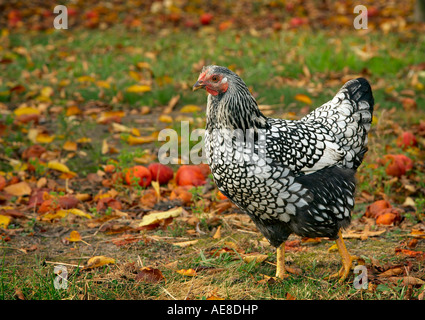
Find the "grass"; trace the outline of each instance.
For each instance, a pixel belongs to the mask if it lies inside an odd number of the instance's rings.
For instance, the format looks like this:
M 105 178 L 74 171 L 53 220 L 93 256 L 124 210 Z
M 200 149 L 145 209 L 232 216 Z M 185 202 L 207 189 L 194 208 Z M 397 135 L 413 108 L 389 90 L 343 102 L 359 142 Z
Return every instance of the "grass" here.
M 313 75 L 318 74 L 318 78 L 313 77 L 312 82 L 322 81 L 330 73 L 338 73 L 348 69 L 350 73 L 358 74 L 367 69 L 371 74 L 370 79 L 372 83 L 381 78 L 385 78 L 390 85 L 392 80 L 399 90 L 408 87 L 406 76 L 409 66 L 423 62 L 420 55 L 425 49 L 424 35 L 419 35 L 412 39 L 404 35 L 403 46 L 399 45 L 400 34 L 393 34 L 383 37 L 377 33 L 363 34 L 349 33 L 341 35 L 318 32 L 313 36 L 307 32 L 287 32 L 277 33 L 265 38 L 237 33 L 209 34 L 202 34 L 178 32 L 162 36 L 141 36 L 118 28 L 102 32 L 82 31 L 75 33 L 66 33 L 59 31 L 30 35 L 10 34 L 10 48 L 25 48 L 26 52 L 31 52 L 30 57 L 13 53 L 16 59 L 12 64 L 2 67 L 5 81 L 0 86 L 0 92 L 7 89 L 8 81 L 26 86 L 42 85 L 51 86 L 66 81 L 71 82 L 63 87 L 67 99 L 72 99 L 77 90 L 85 100 L 98 100 L 99 89 L 94 82 L 79 82 L 78 77 L 91 76 L 96 80 L 111 80 L 111 87 L 105 90 L 103 101 L 107 102 L 119 92 L 123 92 L 125 104 L 131 107 L 166 105 L 177 89 L 183 96 L 183 103 L 205 104 L 203 96 L 190 94 L 190 85 L 195 81 L 200 70 L 192 66 L 202 60 L 207 64 L 219 64 L 233 67 L 242 73 L 245 82 L 259 94 L 263 103 L 279 105 L 282 94 L 289 102 L 298 92 L 305 92 L 306 87 L 295 88 L 278 83 L 271 85 L 273 79 L 277 77 L 298 78 L 303 75 L 304 64 Z M 137 70 L 135 66 L 139 62 L 148 62 L 155 77 L 152 92 L 141 95 L 124 92 L 126 88 L 137 82 L 129 76 L 129 70 Z M 335 89 L 330 87 L 328 91 L 319 92 L 313 102 L 317 104 L 324 102 Z M 46 75 L 39 81 L 35 82 L 37 73 L 23 80 L 22 71 L 31 72 L 44 69 Z M 362 59 L 359 50 L 371 55 L 370 59 Z M 379 88 L 376 92 L 377 98 L 381 98 L 383 94 Z M 141 70 L 142 76 L 148 76 L 145 70 Z M 3 100 L 11 99 L 11 96 L 3 96 Z M 123 107 L 121 103 L 115 107 Z
M 193 104 L 205 106 L 205 95 L 191 93 L 191 85 L 195 82 L 203 64 L 217 64 L 229 66 L 238 71 L 258 98 L 259 103 L 273 106 L 276 117 L 293 110 L 297 114 L 305 105 L 293 99 L 298 92 L 310 95 L 314 107 L 329 100 L 340 86 L 342 77 L 366 73 L 374 88 L 374 93 L 378 106 L 376 114 L 383 127 L 389 125 L 388 110 L 397 107 L 396 120 L 405 127 L 418 123 L 420 118 L 405 114 L 395 93 L 413 89 L 418 106 L 425 105 L 423 89 L 413 85 L 409 76 L 410 66 L 424 62 L 425 35 L 411 36 L 407 33 L 382 34 L 378 33 L 297 32 L 277 32 L 264 37 L 232 31 L 223 33 L 199 32 L 173 32 L 162 35 L 141 35 L 115 28 L 101 32 L 91 31 L 11 34 L 0 57 L 11 56 L 13 63 L 0 65 L 0 100 L 13 108 L 25 102 L 36 101 L 43 87 L 52 86 L 54 105 L 65 107 L 70 101 L 83 105 L 94 101 L 108 105 L 113 109 L 130 111 L 145 105 L 159 109 L 177 94 L 182 95 L 178 105 Z M 194 227 L 176 219 L 168 228 L 146 232 L 147 237 L 157 236 L 160 240 L 134 243 L 121 247 L 114 246 L 106 236 L 94 237 L 93 230 L 84 230 L 91 245 L 67 245 L 61 242 L 63 235 L 50 238 L 37 235 L 39 230 L 46 229 L 49 235 L 56 226 L 33 222 L 25 235 L 17 235 L 13 243 L 1 242 L 0 271 L 0 300 L 15 299 L 19 288 L 27 299 L 204 299 L 214 295 L 228 299 L 286 299 L 289 295 L 299 299 L 406 299 L 406 287 L 380 284 L 372 292 L 355 290 L 352 285 L 353 276 L 344 284 L 324 279 L 340 267 L 338 255 L 327 250 L 333 243 L 325 240 L 315 245 L 303 245 L 305 250 L 287 253 L 287 266 L 301 268 L 303 272 L 278 283 L 261 282 L 263 275 L 274 276 L 274 249 L 261 243 L 261 235 L 253 231 L 245 232 L 222 221 L 223 235 L 222 239 L 212 239 L 214 228 L 205 223 L 200 226 L 206 234 L 198 235 L 199 243 L 183 249 L 172 245 L 176 238 L 188 238 L 188 231 L 194 231 Z M 52 131 L 65 137 L 92 137 L 94 142 L 84 147 L 85 157 L 76 156 L 68 162 L 71 169 L 84 175 L 97 170 L 106 160 L 100 151 L 102 139 L 111 135 L 108 130 L 89 119 L 83 121 L 69 120 L 62 111 L 49 125 Z M 372 194 L 379 190 L 391 197 L 396 196 L 401 185 L 386 183 L 383 169 L 370 166 L 389 147 L 395 147 L 393 133 L 388 133 L 382 128 L 376 131 L 381 135 L 371 137 L 370 156 L 360 170 L 359 192 L 366 191 Z M 403 258 L 394 254 L 394 247 L 409 239 L 406 231 L 395 228 L 376 240 L 348 240 L 347 245 L 353 253 L 363 255 L 371 262 L 373 258 L 388 266 L 406 263 Z M 117 264 L 91 270 L 69 267 L 69 289 L 60 291 L 54 288 L 54 265 L 45 261 L 84 264 L 89 257 L 100 253 L 116 257 Z M 225 246 L 227 242 L 234 242 L 244 252 L 261 252 L 269 255 L 265 263 L 245 263 L 237 251 L 213 255 Z M 137 281 L 136 276 L 141 261 L 144 266 L 160 268 L 166 280 L 154 284 Z M 2 151 L 11 157 L 29 143 L 25 134 L 18 131 L 3 139 L 9 144 Z M 126 88 L 139 82 L 150 84 L 152 90 L 143 94 L 127 93 Z M 188 277 L 175 273 L 176 269 L 198 269 L 197 277 Z M 33 242 L 37 243 L 38 250 L 24 254 L 20 249 Z M 357 205 L 353 216 L 359 220 L 366 207 L 365 203 Z M 58 223 L 64 229 L 76 228 L 78 223 L 66 220 Z M 27 91 L 11 94 L 7 89 L 22 84 Z M 424 262 L 413 261 L 419 275 Z M 125 149 L 118 161 L 124 161 L 131 149 Z M 109 88 L 103 88 L 96 83 L 100 80 L 109 82 Z M 417 297 L 422 289 L 414 286 L 411 296 Z M 418 208 L 425 207 L 423 198 L 417 197 Z M 188 208 L 201 215 L 203 207 Z M 132 77 L 130 70 L 138 73 L 139 81 Z M 136 66 L 141 62 L 148 63 L 149 68 Z M 177 260 L 175 269 L 165 266 Z M 359 50 L 372 56 L 365 60 Z M 193 190 L 194 197 L 200 197 L 198 190 Z M 418 79 L 425 84 L 422 73 Z M 311 76 L 306 77 L 306 66 Z M 150 120 L 155 125 L 154 113 Z M 3 121 L 14 121 L 4 116 Z M 423 241 L 417 250 L 423 250 Z M 418 171 L 418 176 L 423 177 L 423 172 Z

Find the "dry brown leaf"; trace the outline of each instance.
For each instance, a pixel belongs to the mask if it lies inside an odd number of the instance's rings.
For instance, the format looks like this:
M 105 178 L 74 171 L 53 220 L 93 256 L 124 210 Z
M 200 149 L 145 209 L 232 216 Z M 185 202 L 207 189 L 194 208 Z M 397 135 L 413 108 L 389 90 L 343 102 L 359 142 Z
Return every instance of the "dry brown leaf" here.
M 390 277 L 388 280 L 395 284 L 400 284 L 404 286 L 412 285 L 413 286 L 421 285 L 425 284 L 425 281 L 421 279 L 411 276 L 405 276 L 403 277 Z
M 149 267 L 143 267 L 137 272 L 136 279 L 137 281 L 141 281 L 151 283 L 157 283 L 161 281 L 165 280 L 165 278 L 160 270 L 155 268 Z
M 192 240 L 188 241 L 180 242 L 171 243 L 174 245 L 180 247 L 185 247 L 193 245 L 197 243 L 199 241 L 197 240 Z
M 31 194 L 32 189 L 31 188 L 28 183 L 24 182 L 19 182 L 5 187 L 4 190 L 6 192 L 9 194 L 16 196 L 22 196 Z
M 221 226 L 218 226 L 217 230 L 216 231 L 213 236 L 213 239 L 220 239 L 221 237 Z
M 180 98 L 180 95 L 176 95 L 171 98 L 167 106 L 163 111 L 163 114 L 168 114 L 172 112 L 174 108 L 177 104 Z
M 378 277 L 383 278 L 393 277 L 401 274 L 405 272 L 404 271 L 405 269 L 401 267 L 395 267 L 397 268 L 392 268 L 378 275 Z

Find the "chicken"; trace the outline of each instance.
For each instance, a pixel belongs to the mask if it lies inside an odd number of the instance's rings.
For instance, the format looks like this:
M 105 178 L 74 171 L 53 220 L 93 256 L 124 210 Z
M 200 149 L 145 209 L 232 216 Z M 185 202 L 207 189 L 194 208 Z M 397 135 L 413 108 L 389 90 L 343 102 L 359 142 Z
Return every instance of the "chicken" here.
M 290 234 L 294 233 L 302 237 L 327 237 L 336 241 L 342 260 L 342 269 L 333 276 L 339 276 L 342 281 L 348 276 L 355 257 L 349 254 L 342 239 L 341 230 L 350 224 L 352 210 L 354 206 L 355 174 L 367 150 L 368 134 L 371 125 L 374 101 L 370 85 L 367 80 L 360 78 L 349 81 L 343 86 L 333 99 L 297 121 L 269 118 L 262 114 L 255 99 L 242 79 L 235 73 L 224 67 L 211 65 L 204 67 L 192 90 L 204 89 L 209 93 L 206 114 L 205 149 L 208 163 L 218 189 L 251 218 L 259 230 L 277 250 L 277 261 L 276 276 L 283 279 L 286 275 L 284 256 L 285 242 Z

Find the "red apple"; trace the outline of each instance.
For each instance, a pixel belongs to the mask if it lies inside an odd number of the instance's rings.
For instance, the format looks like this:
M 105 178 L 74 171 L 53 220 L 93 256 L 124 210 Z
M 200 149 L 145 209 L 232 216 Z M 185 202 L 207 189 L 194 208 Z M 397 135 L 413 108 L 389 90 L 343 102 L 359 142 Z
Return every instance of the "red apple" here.
M 404 149 L 411 146 L 416 146 L 417 144 L 417 140 L 414 134 L 410 132 L 406 131 L 405 131 L 398 137 L 397 141 L 397 145 L 398 147 L 402 147 Z
M 173 178 L 174 174 L 173 170 L 169 167 L 160 163 L 153 163 L 148 166 L 148 168 L 150 171 L 152 176 L 152 180 L 157 181 L 161 184 L 166 184 L 167 182 Z
M 206 183 L 205 177 L 200 167 L 195 165 L 182 165 L 178 170 L 176 174 L 176 181 L 177 185 L 181 186 L 188 185 L 198 186 L 203 185 Z
M 125 177 L 127 184 L 131 185 L 135 180 L 139 185 L 143 187 L 147 187 L 151 184 L 152 178 L 152 177 L 151 173 L 149 169 L 143 166 L 134 166 L 128 170 Z
M 209 13 L 203 13 L 200 17 L 200 21 L 202 25 L 209 25 L 211 22 L 213 18 L 213 15 Z

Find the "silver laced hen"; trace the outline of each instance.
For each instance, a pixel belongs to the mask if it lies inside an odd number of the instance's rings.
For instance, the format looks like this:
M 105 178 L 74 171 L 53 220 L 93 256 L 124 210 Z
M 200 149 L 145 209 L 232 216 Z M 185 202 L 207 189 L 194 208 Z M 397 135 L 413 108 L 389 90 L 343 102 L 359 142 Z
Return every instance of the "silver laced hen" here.
M 290 234 L 294 233 L 303 237 L 327 237 L 335 239 L 342 259 L 343 266 L 338 274 L 343 281 L 348 275 L 355 257 L 351 256 L 345 247 L 340 230 L 349 225 L 354 204 L 355 180 L 354 176 L 367 150 L 367 136 L 371 125 L 374 101 L 370 85 L 367 80 L 360 78 L 347 82 L 330 102 L 326 103 L 298 121 L 269 118 L 263 115 L 245 83 L 239 76 L 225 67 L 209 66 L 203 69 L 193 89 L 205 88 L 208 93 L 207 116 L 205 139 L 206 155 L 216 184 L 221 192 L 249 215 L 261 232 L 277 250 L 277 266 L 276 277 L 285 278 L 284 251 L 284 243 Z

